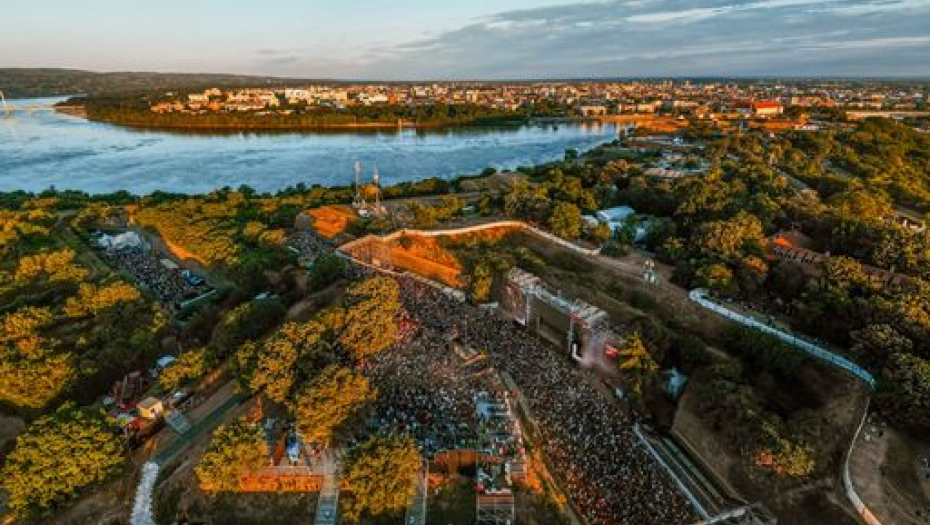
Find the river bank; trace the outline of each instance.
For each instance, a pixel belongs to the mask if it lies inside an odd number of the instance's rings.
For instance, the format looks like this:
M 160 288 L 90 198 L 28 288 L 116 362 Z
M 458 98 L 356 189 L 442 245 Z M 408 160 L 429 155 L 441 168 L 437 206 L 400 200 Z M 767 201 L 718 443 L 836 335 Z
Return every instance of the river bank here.
M 405 129 L 438 131 L 455 129 L 478 128 L 514 128 L 522 126 L 599 123 L 601 119 L 588 117 L 493 117 L 454 122 L 442 121 L 420 121 L 401 119 L 392 122 L 382 121 L 327 123 L 236 122 L 219 123 L 215 122 L 159 122 L 157 118 L 148 119 L 140 118 L 124 119 L 94 116 L 85 106 L 72 114 L 94 122 L 100 122 L 132 129 L 149 130 L 210 132 L 227 133 L 263 131 L 278 132 L 353 132 L 399 130 Z
M 472 121 L 453 123 L 412 121 L 400 119 L 395 122 L 354 122 L 327 124 L 323 123 L 304 124 L 298 123 L 247 123 L 231 122 L 226 124 L 208 123 L 162 123 L 154 121 L 126 120 L 107 118 L 97 118 L 89 116 L 86 107 L 80 116 L 91 121 L 98 122 L 135 129 L 145 130 L 215 132 L 249 132 L 260 131 L 283 132 L 334 132 L 343 131 L 347 132 L 370 131 L 399 130 L 409 129 L 416 130 L 440 130 L 453 128 L 504 127 L 516 127 L 531 123 L 526 119 L 518 119 L 496 120 L 492 122 Z
M 345 186 L 354 182 L 354 161 L 361 160 L 364 180 L 370 180 L 375 161 L 383 186 L 435 178 L 450 180 L 461 175 L 480 173 L 489 167 L 502 171 L 549 162 L 562 158 L 568 148 L 581 152 L 616 138 L 616 125 L 593 122 L 554 121 L 506 126 L 459 126 L 440 128 L 355 127 L 306 130 L 270 129 L 230 129 L 219 132 L 188 129 L 133 128 L 85 119 L 80 113 L 41 111 L 0 120 L 0 191 L 24 190 L 38 193 L 51 187 L 102 194 L 125 190 L 138 195 L 161 191 L 192 194 L 206 193 L 219 188 L 246 185 L 260 192 L 274 192 L 298 185 Z M 63 98 L 8 101 L 12 105 L 55 105 Z

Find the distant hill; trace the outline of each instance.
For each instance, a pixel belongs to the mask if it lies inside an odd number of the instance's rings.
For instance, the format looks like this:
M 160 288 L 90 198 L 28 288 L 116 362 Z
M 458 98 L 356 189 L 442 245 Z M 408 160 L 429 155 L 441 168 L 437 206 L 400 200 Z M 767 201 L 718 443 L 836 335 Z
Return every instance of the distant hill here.
M 264 84 L 281 85 L 291 82 L 307 82 L 307 79 L 301 79 L 219 74 L 128 72 L 110 72 L 102 73 L 80 70 L 44 68 L 0 68 L 0 89 L 7 98 L 19 98 L 81 94 L 102 94 L 139 91 L 182 89 L 195 89 L 211 87 L 219 87 L 260 86 Z

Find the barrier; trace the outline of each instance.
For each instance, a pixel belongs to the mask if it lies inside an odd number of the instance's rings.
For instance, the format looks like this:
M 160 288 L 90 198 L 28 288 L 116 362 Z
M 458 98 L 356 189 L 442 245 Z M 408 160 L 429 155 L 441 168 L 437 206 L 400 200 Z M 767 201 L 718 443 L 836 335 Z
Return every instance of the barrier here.
M 643 434 L 639 424 L 635 423 L 633 427 L 634 433 L 640 442 L 657 463 L 664 469 L 679 491 L 689 502 L 702 519 L 707 520 L 710 516 L 694 495 L 688 489 L 674 471 L 661 456 L 661 454 L 657 451 Z
M 785 342 L 802 350 L 809 355 L 828 364 L 838 367 L 852 374 L 866 382 L 871 388 L 875 388 L 875 379 L 868 371 L 845 358 L 810 342 L 728 309 L 723 306 L 708 299 L 706 289 L 694 289 L 689 294 L 689 298 L 703 307 L 731 320 L 774 336 Z
M 865 504 L 857 493 L 854 487 L 849 470 L 849 462 L 860 434 L 867 420 L 869 409 L 869 403 L 867 402 L 862 418 L 853 437 L 852 441 L 844 456 L 842 478 L 844 491 L 859 515 L 868 525 L 882 525 L 878 519 Z
M 392 242 L 407 235 L 416 235 L 430 237 L 462 235 L 486 230 L 503 228 L 526 231 L 577 253 L 590 256 L 599 254 L 601 249 L 587 249 L 538 228 L 522 221 L 506 220 L 459 228 L 434 230 L 402 229 L 383 236 L 379 237 L 382 241 Z M 356 246 L 366 241 L 367 236 L 346 243 L 339 248 L 342 252 L 350 251 Z

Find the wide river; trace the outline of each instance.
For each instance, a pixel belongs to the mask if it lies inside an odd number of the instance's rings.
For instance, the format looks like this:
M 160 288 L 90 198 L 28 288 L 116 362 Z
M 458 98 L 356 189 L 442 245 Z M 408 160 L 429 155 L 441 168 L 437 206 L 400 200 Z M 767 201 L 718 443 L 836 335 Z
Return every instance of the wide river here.
M 260 191 L 272 191 L 299 184 L 345 185 L 352 184 L 354 160 L 362 161 L 366 177 L 370 177 L 372 164 L 376 161 L 383 185 L 437 176 L 444 178 L 477 173 L 487 167 L 509 169 L 558 159 L 570 148 L 582 151 L 612 139 L 616 133 L 613 125 L 593 123 L 566 123 L 499 128 L 458 128 L 450 130 L 316 133 L 263 133 L 193 134 L 129 129 L 46 111 L 32 113 L 18 112 L 9 117 L 0 109 L 0 191 L 17 190 L 39 191 L 51 187 L 101 193 L 124 189 L 141 195 L 158 190 L 189 193 L 199 193 L 226 186 L 235 187 L 246 184 Z M 9 100 L 10 105 L 49 105 L 61 99 Z

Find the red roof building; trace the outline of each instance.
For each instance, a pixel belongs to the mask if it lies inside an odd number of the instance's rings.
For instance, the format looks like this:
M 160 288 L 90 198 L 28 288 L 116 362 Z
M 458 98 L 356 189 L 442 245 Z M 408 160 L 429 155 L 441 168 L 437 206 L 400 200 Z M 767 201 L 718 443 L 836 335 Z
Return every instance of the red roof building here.
M 774 101 L 761 101 L 752 103 L 753 114 L 760 117 L 775 116 L 782 114 L 784 110 L 783 106 L 780 102 Z

